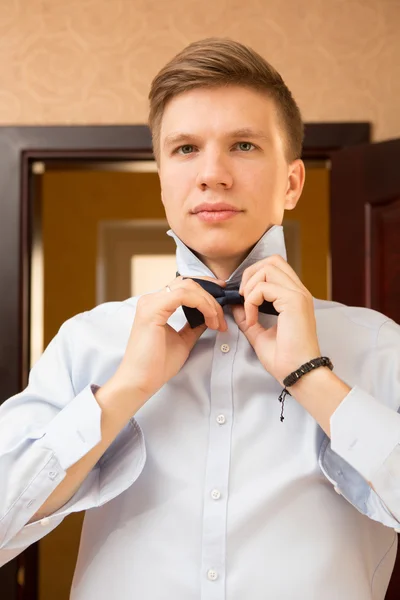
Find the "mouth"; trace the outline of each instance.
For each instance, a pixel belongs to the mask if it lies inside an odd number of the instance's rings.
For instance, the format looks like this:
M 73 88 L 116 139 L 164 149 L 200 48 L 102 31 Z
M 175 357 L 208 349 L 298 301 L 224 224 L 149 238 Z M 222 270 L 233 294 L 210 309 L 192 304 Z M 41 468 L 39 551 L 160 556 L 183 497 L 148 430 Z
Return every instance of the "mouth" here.
M 239 215 L 240 211 L 225 210 L 223 211 L 201 211 L 197 212 L 194 216 L 195 216 L 201 220 L 207 222 L 218 222 L 227 220 Z
M 193 215 L 197 217 L 201 220 L 207 222 L 218 222 L 228 220 L 238 215 L 243 212 L 237 208 L 231 205 L 224 203 L 203 203 L 196 207 L 192 212 Z

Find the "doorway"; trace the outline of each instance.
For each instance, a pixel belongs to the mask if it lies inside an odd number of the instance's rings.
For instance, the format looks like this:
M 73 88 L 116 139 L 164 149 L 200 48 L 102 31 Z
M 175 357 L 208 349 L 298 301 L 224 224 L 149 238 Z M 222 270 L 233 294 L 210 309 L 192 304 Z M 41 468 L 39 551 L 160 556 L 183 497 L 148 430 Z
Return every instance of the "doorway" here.
M 106 163 L 81 163 L 74 160 L 61 166 L 42 162 L 32 162 L 33 248 L 31 275 L 31 330 L 30 369 L 35 363 L 64 321 L 103 302 L 122 301 L 131 296 L 161 288 L 175 277 L 175 242 L 166 233 L 168 227 L 160 197 L 160 186 L 154 161 L 118 161 Z M 329 161 L 306 161 L 307 175 L 305 189 L 296 209 L 287 212 L 283 223 L 289 263 L 315 297 L 330 300 L 329 204 Z M 38 600 L 68 600 L 78 550 L 83 514 L 74 514 L 67 517 L 57 528 L 38 543 Z
M 25 386 L 28 372 L 35 353 L 45 346 L 65 319 L 108 299 L 104 281 L 104 268 L 109 275 L 112 267 L 104 267 L 104 250 L 109 259 L 112 255 L 112 230 L 134 229 L 140 220 L 150 221 L 153 226 L 164 219 L 161 203 L 150 218 L 139 202 L 132 203 L 133 196 L 131 187 L 126 212 L 116 205 L 113 215 L 104 212 L 100 223 L 86 230 L 78 225 L 86 223 L 103 189 L 108 190 L 108 204 L 118 203 L 120 192 L 117 181 L 97 183 L 89 203 L 83 199 L 73 205 L 81 222 L 68 227 L 60 217 L 57 224 L 59 233 L 64 229 L 64 246 L 54 250 L 47 267 L 43 261 L 49 247 L 44 241 L 43 230 L 51 221 L 51 209 L 40 214 L 40 205 L 31 199 L 42 197 L 43 185 L 53 181 L 58 196 L 61 191 L 57 174 L 77 172 L 87 176 L 122 176 L 136 162 L 136 176 L 158 183 L 157 177 L 151 169 L 140 173 L 140 167 L 153 161 L 149 131 L 145 126 L 102 127 L 41 127 L 3 128 L 0 132 L 0 147 L 3 159 L 0 165 L 0 279 L 8 294 L 1 298 L 0 341 L 0 365 L 8 364 L 0 381 L 0 403 Z M 337 292 L 343 279 L 337 268 L 345 265 L 337 260 L 338 246 L 332 235 L 334 209 L 329 199 L 329 160 L 336 150 L 369 142 L 370 124 L 361 123 L 343 124 L 307 124 L 303 158 L 319 161 L 312 166 L 308 165 L 308 185 L 312 180 L 311 171 L 315 170 L 327 191 L 326 202 L 307 203 L 304 195 L 297 209 L 310 210 L 313 226 L 311 235 L 306 235 L 300 225 L 302 217 L 291 211 L 284 223 L 289 261 L 315 296 L 329 299 L 333 290 L 333 299 L 345 302 L 349 290 L 363 301 L 362 285 L 342 286 L 344 296 Z M 0 584 L 8 599 L 37 600 L 39 590 L 43 600 L 49 585 L 37 564 L 36 544 L 25 553 L 1 569 Z M 74 565 L 81 522 L 79 516 L 73 515 L 67 521 L 69 530 L 78 532 L 75 537 L 60 526 L 56 531 L 62 537 L 60 543 L 66 555 L 73 557 L 71 570 L 66 569 L 64 582 L 70 577 Z M 56 273 L 63 292 L 63 315 L 53 298 L 52 303 L 43 292 L 45 281 L 49 281 L 50 267 Z M 73 269 L 84 258 L 84 242 L 90 241 L 93 249 L 91 268 L 87 268 L 91 285 L 79 285 L 77 271 Z M 307 243 L 317 236 L 325 238 L 327 251 L 313 254 L 309 274 L 304 269 L 306 252 L 312 251 Z M 76 182 L 63 199 L 60 211 L 69 212 L 82 187 Z M 396 169 L 385 179 L 397 191 Z M 135 251 L 134 257 L 149 260 L 149 249 L 142 248 L 141 252 Z M 140 268 L 130 260 L 130 293 L 134 274 Z M 365 247 L 359 245 L 352 259 L 360 261 Z M 52 550 L 44 546 L 40 550 L 40 563 Z M 42 339 L 36 338 L 36 347 L 32 341 L 35 324 L 37 333 L 42 331 Z M 347 238 L 353 223 L 362 223 L 360 218 L 348 220 Z M 398 145 L 375 150 L 394 153 Z M 370 187 L 372 202 L 380 190 Z M 46 309 L 46 323 L 43 318 L 40 329 L 37 324 Z M 52 598 L 61 596 L 56 588 L 52 587 Z M 70 272 L 60 268 L 63 260 L 63 268 L 70 260 Z M 159 198 L 159 188 L 153 187 L 154 197 Z M 321 271 L 315 260 L 316 255 L 321 261 Z M 314 212 L 317 208 L 322 210 L 317 219 Z M 35 258 L 38 269 L 33 277 Z M 391 187 L 385 195 L 394 196 Z M 131 213 L 133 203 L 139 212 Z M 39 544 L 50 543 L 50 536 Z M 103 283 L 97 274 L 103 271 Z M 344 203 L 349 195 L 341 194 Z M 131 178 L 127 184 L 137 186 Z M 352 165 L 347 155 L 343 160 Z M 359 269 L 349 274 L 352 278 Z M 324 209 L 328 219 L 323 220 Z M 112 282 L 110 290 L 117 289 Z M 157 227 L 167 227 L 160 222 Z M 44 244 L 40 250 L 40 238 Z

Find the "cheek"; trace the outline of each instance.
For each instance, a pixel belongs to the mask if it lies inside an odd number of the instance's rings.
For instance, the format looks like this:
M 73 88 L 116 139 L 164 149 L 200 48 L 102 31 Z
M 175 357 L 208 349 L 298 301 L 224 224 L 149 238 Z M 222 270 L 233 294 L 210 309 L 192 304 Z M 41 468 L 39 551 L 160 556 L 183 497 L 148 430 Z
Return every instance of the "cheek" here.
M 262 194 L 268 194 L 269 201 L 280 200 L 286 191 L 287 181 L 287 175 L 286 170 L 282 168 L 279 164 L 270 164 L 267 168 L 264 166 L 252 174 L 252 179 L 251 183 L 255 190 L 259 189 Z
M 284 199 L 287 185 L 284 173 L 280 170 L 278 165 L 274 167 L 267 168 L 263 165 L 257 169 L 250 170 L 243 174 L 243 195 L 252 199 L 253 209 L 249 214 L 252 218 L 253 223 L 258 222 L 262 230 L 266 222 L 277 224 L 281 222 L 283 214 Z
M 250 195 L 261 203 L 265 202 L 267 197 L 271 199 L 271 195 L 274 195 L 277 185 L 277 180 L 276 173 L 274 173 L 272 169 L 266 169 L 265 166 L 256 167 L 250 169 L 248 168 L 243 170 L 241 174 L 241 184 Z
M 170 197 L 178 197 L 184 193 L 186 193 L 193 181 L 193 169 L 188 165 L 186 165 L 172 162 L 160 169 L 159 175 L 161 188 L 164 194 Z
M 181 220 L 186 213 L 187 200 L 189 196 L 190 190 L 186 180 L 172 169 L 171 170 L 160 172 L 160 181 L 162 202 L 164 207 L 165 212 L 170 222 L 175 224 L 176 220 Z

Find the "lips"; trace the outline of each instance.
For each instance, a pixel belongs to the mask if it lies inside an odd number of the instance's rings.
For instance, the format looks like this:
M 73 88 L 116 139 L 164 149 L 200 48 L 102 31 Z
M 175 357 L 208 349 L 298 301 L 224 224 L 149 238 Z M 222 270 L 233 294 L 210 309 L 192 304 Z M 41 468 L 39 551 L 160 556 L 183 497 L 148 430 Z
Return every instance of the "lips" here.
M 231 220 L 244 212 L 235 207 L 226 203 L 203 203 L 195 208 L 192 214 L 201 221 L 210 224 L 215 224 Z
M 196 214 L 200 212 L 221 212 L 225 211 L 234 212 L 242 212 L 238 208 L 229 204 L 225 203 L 203 203 L 194 208 L 193 213 Z

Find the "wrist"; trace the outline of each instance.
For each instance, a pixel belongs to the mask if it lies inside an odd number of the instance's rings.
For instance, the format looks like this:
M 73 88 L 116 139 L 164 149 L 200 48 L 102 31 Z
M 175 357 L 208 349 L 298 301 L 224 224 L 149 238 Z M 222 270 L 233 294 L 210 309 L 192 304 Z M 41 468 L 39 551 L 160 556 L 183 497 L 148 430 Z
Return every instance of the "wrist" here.
M 115 376 L 111 378 L 95 392 L 95 398 L 104 413 L 118 420 L 124 420 L 127 422 L 145 403 L 149 398 L 146 394 L 133 385 L 128 384 Z
M 288 388 L 292 397 L 304 408 L 310 413 L 313 418 L 317 421 L 330 438 L 330 418 L 335 411 L 351 390 L 352 389 L 327 367 L 319 367 L 301 377 L 298 382 Z

